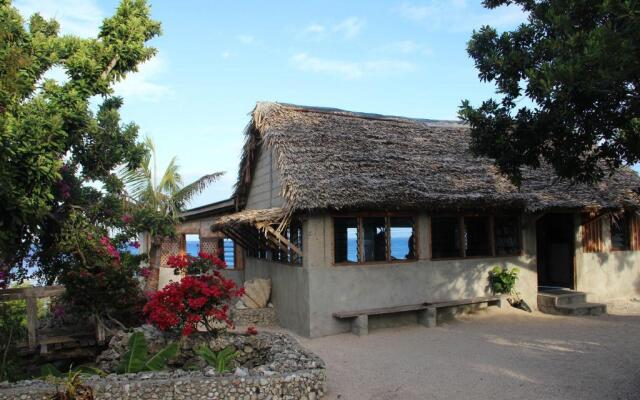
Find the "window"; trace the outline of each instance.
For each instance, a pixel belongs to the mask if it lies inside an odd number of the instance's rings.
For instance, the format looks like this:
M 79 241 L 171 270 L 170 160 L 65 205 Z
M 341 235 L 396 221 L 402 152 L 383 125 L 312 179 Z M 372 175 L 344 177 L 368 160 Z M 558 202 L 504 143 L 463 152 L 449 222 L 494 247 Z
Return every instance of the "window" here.
M 222 249 L 219 254 L 222 260 L 226 262 L 228 268 L 231 269 L 235 268 L 235 243 L 232 239 L 228 238 L 222 238 L 219 243 L 220 247 L 218 248 Z
M 518 217 L 512 216 L 504 216 L 500 217 L 495 217 L 494 222 L 495 255 L 500 256 L 515 255 L 519 254 L 521 249 L 520 240 L 520 225 Z
M 200 250 L 200 238 L 198 234 L 185 234 L 184 237 L 184 242 L 185 246 L 184 251 L 185 253 L 194 257 L 197 257 Z
M 358 222 L 356 218 L 334 218 L 334 261 L 337 263 L 350 262 L 354 263 L 359 261 L 358 240 Z
M 611 219 L 611 244 L 612 250 L 622 251 L 625 250 L 630 250 L 631 239 L 630 236 L 630 219 L 627 213 L 623 214 L 613 215 Z
M 465 233 L 464 237 L 465 245 L 465 254 L 467 257 L 482 256 L 491 256 L 492 252 L 490 218 L 487 216 L 481 216 L 479 217 L 464 217 L 464 225 Z
M 432 246 L 432 258 L 444 258 L 461 257 L 463 256 L 460 241 L 461 237 L 460 232 L 460 221 L 458 217 L 431 217 L 431 224 Z
M 519 218 L 515 216 L 450 216 L 445 217 L 431 217 L 432 259 L 447 258 L 501 256 L 515 255 L 519 254 L 521 250 L 520 229 Z
M 384 217 L 377 217 L 373 218 L 362 218 L 363 236 L 363 241 L 364 261 L 383 261 L 387 259 L 386 232 L 386 223 Z
M 410 217 L 391 217 L 390 220 L 389 238 L 391 260 L 407 260 L 416 258 L 414 227 L 414 220 Z
M 417 255 L 415 248 L 415 219 L 410 216 L 369 216 L 365 217 L 334 217 L 334 263 L 346 263 L 386 262 L 416 259 Z

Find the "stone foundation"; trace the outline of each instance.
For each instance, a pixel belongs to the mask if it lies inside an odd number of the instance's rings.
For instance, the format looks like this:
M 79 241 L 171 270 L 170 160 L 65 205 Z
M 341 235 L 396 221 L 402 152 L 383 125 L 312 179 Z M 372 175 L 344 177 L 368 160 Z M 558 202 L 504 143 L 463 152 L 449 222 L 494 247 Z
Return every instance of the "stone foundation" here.
M 278 326 L 275 307 L 266 307 L 268 308 L 250 309 L 232 309 L 232 320 L 236 326 L 245 326 L 268 327 Z

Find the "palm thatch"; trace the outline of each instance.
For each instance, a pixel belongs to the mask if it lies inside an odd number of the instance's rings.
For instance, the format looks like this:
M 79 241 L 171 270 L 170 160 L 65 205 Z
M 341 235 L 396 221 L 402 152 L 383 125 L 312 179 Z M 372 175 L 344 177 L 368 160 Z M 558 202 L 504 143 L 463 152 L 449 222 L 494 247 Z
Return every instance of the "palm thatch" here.
M 235 213 L 218 217 L 213 223 L 211 227 L 211 231 L 215 231 L 232 228 L 242 225 L 249 225 L 256 226 L 278 224 L 285 216 L 283 208 L 269 208 L 271 209 L 251 210 L 245 210 Z
M 549 166 L 526 171 L 520 189 L 498 172 L 491 159 L 474 157 L 469 151 L 469 128 L 457 122 L 424 120 L 357 113 L 333 109 L 306 107 L 286 104 L 263 102 L 256 105 L 246 132 L 246 139 L 235 193 L 241 207 L 246 198 L 259 147 L 273 148 L 282 184 L 281 193 L 285 201 L 285 212 L 331 209 L 387 209 L 498 208 L 511 207 L 533 212 L 552 209 L 593 210 L 640 206 L 640 177 L 630 169 L 623 168 L 598 184 L 588 185 L 559 180 Z

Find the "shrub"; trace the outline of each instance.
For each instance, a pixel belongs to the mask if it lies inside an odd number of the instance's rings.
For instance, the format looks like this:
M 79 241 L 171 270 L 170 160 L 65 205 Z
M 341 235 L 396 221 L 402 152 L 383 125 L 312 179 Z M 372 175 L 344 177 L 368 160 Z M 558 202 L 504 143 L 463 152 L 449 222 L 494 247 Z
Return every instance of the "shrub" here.
M 188 275 L 178 282 L 172 282 L 159 291 L 153 293 L 144 308 L 144 312 L 149 322 L 162 330 L 179 330 L 183 336 L 187 336 L 197 330 L 198 325 L 202 324 L 210 334 L 215 335 L 222 329 L 216 326 L 215 322 L 222 322 L 228 326 L 232 326 L 228 312 L 228 303 L 235 297 L 240 297 L 244 292 L 244 288 L 238 288 L 232 280 L 224 278 L 218 269 L 224 268 L 224 263 L 212 254 L 200 253 L 198 257 L 182 256 L 171 257 L 170 264 L 178 272 L 182 270 L 198 275 Z
M 70 217 L 71 222 L 63 232 L 60 245 L 69 255 L 59 280 L 66 288 L 62 299 L 68 312 L 83 315 L 94 315 L 102 319 L 115 320 L 133 325 L 139 323 L 145 299 L 139 285 L 138 278 L 140 257 L 126 253 L 120 253 L 107 235 L 105 231 L 92 225 L 80 215 Z
M 218 373 L 223 373 L 230 372 L 229 364 L 240 354 L 233 346 L 228 346 L 217 352 L 212 351 L 209 347 L 203 345 L 195 349 L 196 354 L 203 358 L 208 365 L 214 367 Z
M 134 332 L 129 340 L 129 349 L 124 355 L 120 365 L 118 369 L 118 373 L 135 373 L 145 371 L 159 371 L 165 368 L 168 362 L 178 354 L 178 344 L 174 342 L 170 344 L 151 357 L 148 354 L 148 347 L 143 332 Z
M 508 294 L 513 293 L 516 282 L 518 278 L 519 268 L 514 268 L 510 270 L 505 267 L 496 266 L 492 270 L 489 277 L 491 286 L 494 293 L 503 294 Z

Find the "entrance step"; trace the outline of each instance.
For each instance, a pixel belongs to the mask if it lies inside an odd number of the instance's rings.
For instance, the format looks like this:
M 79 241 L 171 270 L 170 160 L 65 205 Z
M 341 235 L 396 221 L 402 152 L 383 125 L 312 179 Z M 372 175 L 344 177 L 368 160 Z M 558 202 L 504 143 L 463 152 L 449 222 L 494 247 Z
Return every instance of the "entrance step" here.
M 552 289 L 548 290 L 539 291 L 537 298 L 538 308 L 541 312 L 557 315 L 600 315 L 606 313 L 606 305 L 599 303 L 591 303 L 587 302 L 587 297 L 586 293 L 574 291 L 566 289 Z

